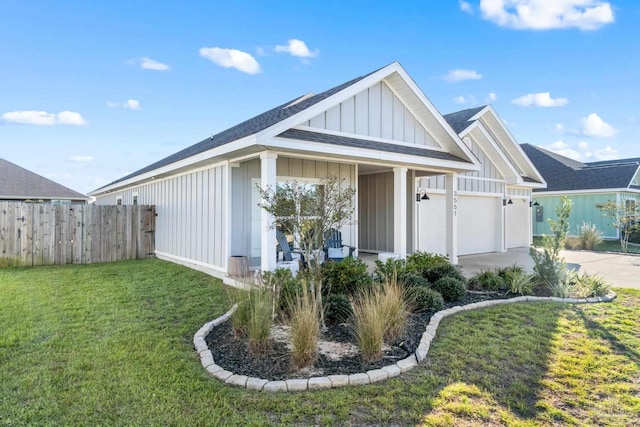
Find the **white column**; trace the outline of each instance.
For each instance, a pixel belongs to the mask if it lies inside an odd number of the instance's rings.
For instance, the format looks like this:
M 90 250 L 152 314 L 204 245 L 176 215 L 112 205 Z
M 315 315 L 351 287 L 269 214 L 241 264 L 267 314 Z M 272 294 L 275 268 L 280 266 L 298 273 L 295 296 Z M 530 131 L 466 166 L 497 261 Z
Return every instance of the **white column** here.
M 273 216 L 262 208 L 261 215 L 261 267 L 262 271 L 273 271 L 276 267 L 276 230 L 270 226 L 273 224 Z M 260 154 L 261 164 L 261 188 L 265 189 L 269 188 L 275 191 L 276 187 L 276 164 L 277 154 L 272 152 L 267 151 Z
M 407 254 L 407 202 L 406 198 L 407 192 L 407 168 L 400 167 L 393 169 L 394 175 L 394 253 L 398 254 L 401 258 L 405 258 Z
M 449 259 L 452 264 L 458 264 L 458 247 L 457 229 L 458 189 L 458 173 L 451 173 L 446 175 L 446 249 Z

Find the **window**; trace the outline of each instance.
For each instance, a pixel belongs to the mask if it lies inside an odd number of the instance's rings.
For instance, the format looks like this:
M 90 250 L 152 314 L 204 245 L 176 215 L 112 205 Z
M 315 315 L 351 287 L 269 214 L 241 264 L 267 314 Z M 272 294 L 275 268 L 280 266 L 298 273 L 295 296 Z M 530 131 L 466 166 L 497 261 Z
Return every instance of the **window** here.
M 134 205 L 138 205 L 138 197 L 137 193 L 134 193 L 133 195 L 132 204 Z
M 123 203 L 123 201 L 122 196 L 117 196 L 116 199 L 116 205 L 122 205 Z
M 317 217 L 317 211 L 324 187 L 320 184 L 320 180 L 305 178 L 303 182 L 293 178 L 278 178 L 276 189 L 278 193 L 284 194 L 288 203 L 283 205 L 287 211 L 282 212 L 282 217 L 280 227 L 286 236 L 288 242 L 297 249 L 300 243 L 314 240 L 313 236 L 314 228 L 314 221 Z M 299 215 L 299 219 L 295 227 L 286 218 L 288 215 L 293 220 L 295 215 Z M 291 231 L 299 227 L 298 231 L 299 235 L 294 236 Z M 312 233 L 308 235 L 305 231 Z

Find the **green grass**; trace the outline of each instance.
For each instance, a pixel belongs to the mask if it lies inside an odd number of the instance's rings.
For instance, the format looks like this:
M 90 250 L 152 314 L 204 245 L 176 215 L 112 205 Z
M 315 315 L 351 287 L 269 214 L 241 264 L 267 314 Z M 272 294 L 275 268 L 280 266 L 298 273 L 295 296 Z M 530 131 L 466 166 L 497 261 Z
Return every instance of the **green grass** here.
M 505 425 L 526 426 L 549 425 L 639 425 L 640 421 L 640 339 L 637 325 L 640 318 L 640 290 L 617 290 L 620 298 L 609 304 L 571 306 L 551 303 L 514 304 L 461 313 L 443 320 L 425 365 L 398 378 L 374 385 L 315 392 L 273 395 L 228 387 L 206 375 L 192 347 L 192 336 L 202 324 L 226 311 L 229 306 L 219 281 L 202 274 L 157 259 L 81 266 L 0 269 L 0 425 L 256 425 Z
M 622 253 L 621 248 L 620 242 L 617 240 L 605 240 L 594 247 L 593 251 L 598 252 L 613 252 Z M 640 254 L 640 246 L 637 245 L 629 244 L 627 248 L 627 253 L 634 254 Z M 541 247 L 541 237 L 537 236 L 533 236 L 533 245 L 537 247 Z

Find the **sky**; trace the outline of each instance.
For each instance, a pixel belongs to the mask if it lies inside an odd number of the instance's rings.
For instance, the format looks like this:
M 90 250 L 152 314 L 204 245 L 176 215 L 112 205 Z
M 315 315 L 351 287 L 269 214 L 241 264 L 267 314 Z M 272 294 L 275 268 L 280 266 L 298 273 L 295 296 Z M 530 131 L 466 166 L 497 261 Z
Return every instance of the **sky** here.
M 441 114 L 491 103 L 518 142 L 544 147 L 584 162 L 640 156 L 640 3 L 635 0 L 503 0 L 393 1 L 383 2 L 331 0 L 319 1 L 124 1 L 94 2 L 67 0 L 1 0 L 0 21 L 0 157 L 85 194 L 260 113 L 310 92 L 318 93 L 398 60 Z

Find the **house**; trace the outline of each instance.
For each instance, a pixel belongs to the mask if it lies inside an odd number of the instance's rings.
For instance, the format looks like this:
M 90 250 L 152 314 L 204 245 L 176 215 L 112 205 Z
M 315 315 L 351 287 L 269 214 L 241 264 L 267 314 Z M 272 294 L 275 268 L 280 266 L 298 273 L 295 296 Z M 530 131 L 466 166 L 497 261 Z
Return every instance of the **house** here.
M 563 156 L 545 149 L 528 144 L 522 144 L 523 149 L 547 182 L 547 188 L 534 190 L 535 209 L 533 217 L 533 235 L 551 234 L 547 218 L 555 218 L 555 210 L 560 204 L 561 196 L 567 196 L 574 202 L 569 220 L 571 226 L 570 235 L 577 235 L 577 229 L 583 222 L 595 225 L 603 234 L 606 239 L 619 239 L 619 230 L 610 226 L 610 220 L 604 217 L 596 205 L 610 201 L 635 205 L 640 202 L 640 158 L 635 158 L 583 163 Z
M 276 183 L 294 179 L 307 185 L 318 185 L 321 178 L 333 173 L 356 189 L 354 221 L 342 228 L 343 243 L 357 247 L 360 252 L 394 253 L 402 257 L 416 250 L 446 253 L 455 264 L 459 253 L 505 250 L 502 228 L 505 224 L 506 197 L 520 197 L 528 205 L 531 189 L 543 185 L 542 180 L 491 108 L 487 107 L 467 118 L 465 129 L 460 130 L 465 142 L 430 102 L 399 63 L 392 64 L 316 95 L 309 94 L 288 102 L 226 130 L 90 193 L 99 204 L 140 203 L 157 205 L 156 256 L 191 266 L 221 277 L 227 274 L 229 256 L 246 256 L 251 267 L 269 271 L 276 267 L 276 232 L 270 227 L 272 217 L 258 206 L 260 199 L 256 186 L 276 188 Z M 492 244 L 480 247 L 473 242 L 487 226 L 493 228 Z M 477 221 L 478 209 L 486 207 L 483 198 L 492 199 L 491 209 Z M 521 224 L 529 219 L 519 218 Z
M 87 203 L 89 197 L 50 180 L 42 176 L 23 168 L 8 161 L 0 158 L 0 201 L 27 201 L 51 203 Z

